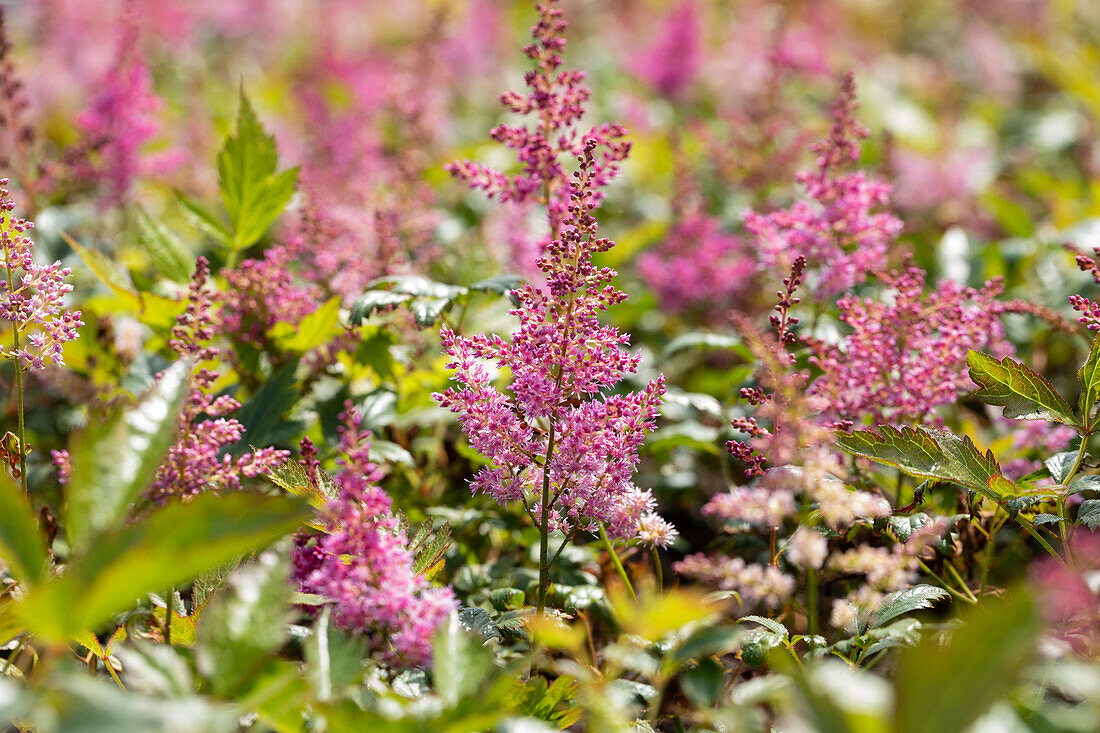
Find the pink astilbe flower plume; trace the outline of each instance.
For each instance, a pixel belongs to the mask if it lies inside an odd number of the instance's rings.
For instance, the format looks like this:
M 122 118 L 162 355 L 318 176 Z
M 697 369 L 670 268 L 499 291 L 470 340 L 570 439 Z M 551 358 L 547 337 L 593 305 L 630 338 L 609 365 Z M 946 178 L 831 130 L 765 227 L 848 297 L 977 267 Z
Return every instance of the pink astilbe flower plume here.
M 902 229 L 902 222 L 890 213 L 873 211 L 889 203 L 891 188 L 887 183 L 869 178 L 861 171 L 844 173 L 843 169 L 859 159 L 859 140 L 870 134 L 855 118 L 856 100 L 854 77 L 849 73 L 843 80 L 842 92 L 834 110 L 834 121 L 829 138 L 812 146 L 817 156 L 816 170 L 799 172 L 797 179 L 805 190 L 806 198 L 796 201 L 790 208 L 778 210 L 766 215 L 751 210 L 745 213 L 745 227 L 758 240 L 764 265 L 775 271 L 787 271 L 797 256 L 804 256 L 816 276 L 815 293 L 821 297 L 835 296 L 866 280 L 868 275 L 885 268 L 890 247 Z
M 593 266 L 592 255 L 610 249 L 614 242 L 596 237 L 594 188 L 600 183 L 600 167 L 593 155 L 598 141 L 587 142 L 561 237 L 551 242 L 547 253 L 538 263 L 548 282 L 545 290 L 529 286 L 513 292 L 520 306 L 511 312 L 520 319 L 520 326 L 509 341 L 494 335 L 459 336 L 445 326 L 441 335 L 459 386 L 434 396 L 458 415 L 473 447 L 490 461 L 470 482 L 475 493 L 485 492 L 504 505 L 521 502 L 537 525 L 546 501 L 549 527 L 571 536 L 578 530 L 596 531 L 601 523 L 613 537 L 636 539 L 655 503 L 652 495 L 634 485 L 631 478 L 638 461 L 637 452 L 647 430 L 653 428 L 664 386 L 660 376 L 639 393 L 603 397 L 601 393 L 635 370 L 640 358 L 624 351 L 630 336 L 599 322 L 598 315 L 626 297 L 609 283 L 615 272 Z M 482 360 L 491 361 L 511 373 L 510 391 L 500 390 Z M 644 528 L 647 536 L 653 536 L 655 525 L 648 517 Z
M 239 441 L 244 434 L 244 428 L 238 420 L 228 416 L 242 406 L 237 400 L 227 395 L 212 396 L 211 392 L 219 374 L 210 368 L 199 367 L 194 370 L 192 387 L 179 419 L 179 439 L 170 449 L 148 492 L 149 499 L 162 503 L 173 497 L 186 499 L 205 491 L 240 490 L 243 477 L 254 478 L 281 464 L 290 454 L 286 451 L 269 447 L 242 454 L 235 459 L 223 450 Z M 210 274 L 208 260 L 199 256 L 190 289 L 186 311 L 178 317 L 169 344 L 180 359 L 190 357 L 202 363 L 217 358 L 219 350 L 208 344 L 215 334 L 214 297 L 206 285 Z
M 323 596 L 333 604 L 333 617 L 338 625 L 369 635 L 373 647 L 385 651 L 390 660 L 406 665 L 430 664 L 432 635 L 441 623 L 459 607 L 450 587 L 431 587 L 423 573 L 415 573 L 406 535 L 393 511 L 390 498 L 377 483 L 385 473 L 369 459 L 369 432 L 362 429 L 362 417 L 348 402 L 340 416 L 340 458 L 333 478 L 340 493 L 325 509 L 327 532 L 314 544 L 300 542 L 294 554 L 294 575 L 303 591 Z
M 999 280 L 992 280 L 980 289 L 966 287 L 946 279 L 933 290 L 925 293 L 925 272 L 913 266 L 901 272 L 881 276 L 892 296 L 889 301 L 846 297 L 839 300 L 840 319 L 853 330 L 840 344 L 813 343 L 813 363 L 824 372 L 810 387 L 810 394 L 827 399 L 831 416 L 860 422 L 869 416 L 877 424 L 929 419 L 938 406 L 954 402 L 959 395 L 974 388 L 966 369 L 966 354 L 971 349 L 989 349 L 1001 356 L 1010 352 L 1000 317 L 1005 308 L 996 299 L 1003 289 Z
M 175 166 L 183 160 L 181 150 L 154 157 L 146 155 L 142 149 L 156 134 L 159 128 L 156 116 L 162 106 L 162 101 L 154 92 L 149 70 L 140 48 L 137 19 L 128 15 L 124 20 L 114 62 L 97 85 L 98 91 L 86 109 L 77 116 L 77 123 L 99 155 L 98 163 L 84 171 L 84 175 L 106 185 L 105 203 L 112 205 L 124 203 L 135 180 L 140 176 Z
M 681 99 L 688 93 L 702 63 L 701 34 L 701 21 L 694 0 L 683 0 L 661 22 L 662 34 L 645 50 L 634 57 L 632 65 L 635 73 L 650 84 L 661 94 L 672 99 Z
M 584 84 L 585 75 L 582 71 L 560 70 L 566 41 L 563 35 L 567 25 L 560 9 L 554 7 L 555 0 L 537 6 L 539 21 L 532 28 L 533 42 L 524 48 L 524 54 L 536 64 L 526 75 L 527 92 L 508 91 L 501 95 L 501 102 L 513 113 L 533 119 L 531 126 L 502 124 L 491 130 L 490 137 L 515 151 L 520 172 L 512 175 L 466 159 L 449 164 L 447 170 L 474 188 L 483 190 L 492 198 L 519 205 L 536 202 L 548 208 L 551 239 L 556 238 L 561 225 L 568 215 L 569 200 L 572 193 L 569 173 L 562 161 L 582 155 L 587 141 L 596 140 L 603 150 L 593 161 L 589 174 L 594 184 L 591 194 L 594 204 L 603 197 L 597 189 L 607 184 L 619 171 L 619 163 L 627 157 L 630 148 L 625 129 L 620 124 L 602 124 L 583 130 L 579 127 L 591 92 Z
M 0 319 L 10 322 L 14 335 L 11 346 L 0 346 L 0 358 L 16 359 L 22 372 L 45 369 L 47 361 L 64 366 L 63 345 L 76 338 L 78 328 L 83 325 L 80 311 L 64 310 L 64 298 L 73 288 L 66 280 L 72 273 L 58 261 L 48 265 L 41 265 L 36 262 L 32 251 L 33 241 L 25 234 L 34 227 L 32 222 L 13 216 L 15 205 L 7 188 L 10 179 L 4 178 L 0 180 L 0 281 Z

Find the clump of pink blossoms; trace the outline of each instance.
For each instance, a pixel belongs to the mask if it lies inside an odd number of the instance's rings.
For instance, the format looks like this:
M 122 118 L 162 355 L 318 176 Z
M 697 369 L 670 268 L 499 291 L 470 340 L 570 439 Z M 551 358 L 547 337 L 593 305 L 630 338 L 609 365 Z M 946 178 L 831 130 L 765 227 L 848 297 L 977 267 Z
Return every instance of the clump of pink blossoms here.
M 597 144 L 594 139 L 587 144 L 561 237 L 551 242 L 547 255 L 538 261 L 548 283 L 545 290 L 527 286 L 512 292 L 520 305 L 510 313 L 520 318 L 520 327 L 508 341 L 490 333 L 461 337 L 445 326 L 442 331 L 443 343 L 460 386 L 434 396 L 458 415 L 473 447 L 490 462 L 472 481 L 473 492 L 486 492 L 503 505 L 521 501 L 536 524 L 547 526 L 541 515 L 547 512 L 549 528 L 571 536 L 578 530 L 596 531 L 603 523 L 612 537 L 636 538 L 641 520 L 654 510 L 654 497 L 634 485 L 631 478 L 638 461 L 637 452 L 647 430 L 652 430 L 664 389 L 662 376 L 651 382 L 643 392 L 605 397 L 600 394 L 637 368 L 640 358 L 624 351 L 630 336 L 599 322 L 598 315 L 627 296 L 610 284 L 614 271 L 592 265 L 592 254 L 609 250 L 614 242 L 596 237 L 593 191 L 599 180 L 593 154 Z M 494 386 L 494 375 L 482 364 L 487 359 L 512 374 L 508 393 Z M 667 545 L 670 535 L 657 542 Z
M 467 160 L 450 163 L 446 169 L 473 188 L 483 190 L 492 198 L 516 205 L 539 204 L 547 206 L 550 228 L 550 239 L 554 239 L 567 216 L 572 187 L 568 171 L 562 161 L 581 156 L 588 140 L 596 140 L 602 148 L 598 161 L 594 158 L 591 173 L 595 183 L 591 195 L 595 204 L 603 197 L 598 188 L 607 184 L 619 171 L 619 164 L 629 153 L 630 143 L 625 140 L 626 130 L 616 123 L 598 125 L 585 130 L 578 128 L 591 92 L 584 84 L 584 71 L 560 70 L 566 41 L 563 35 L 567 25 L 560 9 L 553 7 L 555 0 L 537 6 L 539 21 L 532 28 L 533 42 L 523 49 L 536 66 L 525 75 L 528 92 L 507 91 L 501 95 L 501 103 L 514 114 L 534 119 L 532 126 L 502 124 L 492 129 L 490 137 L 514 150 L 521 170 L 513 175 Z
M 406 537 L 392 511 L 391 499 L 377 483 L 385 473 L 369 459 L 369 433 L 361 428 L 362 416 L 347 402 L 341 416 L 338 469 L 333 477 L 340 494 L 325 507 L 327 533 L 314 545 L 300 544 L 294 555 L 294 575 L 303 591 L 323 596 L 333 604 L 333 618 L 339 626 L 367 634 L 375 648 L 388 650 L 391 659 L 409 665 L 430 664 L 432 637 L 437 627 L 459 606 L 450 587 L 431 587 L 423 573 L 415 573 Z M 315 471 L 311 451 L 303 444 L 307 470 Z
M 106 184 L 106 204 L 117 205 L 124 202 L 134 181 L 141 175 L 178 164 L 183 159 L 178 151 L 155 158 L 142 155 L 142 148 L 159 130 L 156 116 L 162 106 L 162 100 L 154 94 L 149 70 L 140 49 L 136 18 L 125 18 L 114 62 L 97 85 L 98 91 L 86 109 L 77 116 L 77 123 L 85 133 L 91 146 L 99 152 L 99 164 L 84 171 L 85 175 Z
M 766 215 L 751 210 L 745 213 L 745 228 L 758 239 L 763 263 L 771 270 L 786 272 L 797 257 L 802 255 L 817 278 L 814 287 L 817 296 L 827 298 L 839 294 L 866 280 L 869 274 L 885 269 L 890 247 L 902 229 L 902 222 L 889 212 L 874 212 L 875 208 L 888 205 L 891 188 L 887 183 L 869 178 L 861 171 L 842 173 L 842 169 L 858 160 L 860 152 L 858 141 L 870 134 L 855 118 L 856 100 L 854 77 L 849 73 L 844 79 L 840 98 L 834 109 L 834 121 L 829 137 L 811 148 L 818 154 L 816 170 L 799 172 L 796 179 L 805 188 L 806 198 L 796 201 L 790 208 L 778 210 Z
M 64 296 L 73 290 L 66 280 L 72 273 L 58 261 L 48 265 L 37 265 L 32 252 L 33 242 L 26 234 L 33 226 L 32 222 L 13 216 L 15 205 L 7 188 L 10 179 L 4 178 L 0 180 L 0 246 L 3 258 L 0 262 L 0 287 L 4 291 L 0 299 L 0 317 L 13 325 L 14 339 L 11 350 L 0 347 L 0 357 L 18 360 L 20 371 L 43 370 L 48 360 L 63 366 L 63 345 L 76 338 L 78 328 L 83 325 L 80 311 L 64 311 Z
M 722 314 L 737 303 L 749 290 L 756 267 L 756 263 L 743 240 L 723 231 L 719 220 L 701 213 L 690 213 L 676 223 L 657 247 L 642 254 L 638 260 L 638 274 L 657 294 L 664 309 L 680 311 L 693 307 L 702 307 Z
M 210 392 L 219 374 L 210 368 L 200 367 L 193 372 L 193 384 L 179 419 L 179 439 L 170 449 L 148 492 L 149 499 L 162 503 L 173 497 L 187 499 L 204 491 L 240 490 L 242 476 L 252 478 L 263 474 L 286 460 L 288 451 L 269 448 L 244 453 L 236 458 L 222 452 L 224 448 L 238 442 L 245 433 L 240 421 L 228 416 L 242 406 L 237 400 L 227 395 L 212 396 Z M 200 256 L 192 281 L 186 311 L 178 317 L 169 344 L 180 358 L 193 358 L 199 363 L 217 358 L 218 349 L 208 344 L 214 336 L 214 299 L 207 285 L 210 272 L 207 260 Z
M 660 94 L 673 99 L 680 99 L 686 96 L 702 64 L 701 31 L 701 20 L 694 0 L 681 0 L 680 4 L 672 10 L 660 23 L 663 32 L 643 51 L 635 55 L 631 65 L 635 73 L 654 87 Z
M 1002 291 L 1000 280 L 992 280 L 980 289 L 965 287 L 947 279 L 931 292 L 925 293 L 925 272 L 913 266 L 900 272 L 881 276 L 892 297 L 880 300 L 846 297 L 839 300 L 840 319 L 853 330 L 841 344 L 812 343 L 814 354 L 811 361 L 825 373 L 810 385 L 809 394 L 827 398 L 831 416 L 856 421 L 869 417 L 877 424 L 929 419 L 938 406 L 954 402 L 960 394 L 974 388 L 966 370 L 966 354 L 971 349 L 989 349 L 1001 356 L 1010 352 L 1000 319 L 1004 306 L 995 299 Z

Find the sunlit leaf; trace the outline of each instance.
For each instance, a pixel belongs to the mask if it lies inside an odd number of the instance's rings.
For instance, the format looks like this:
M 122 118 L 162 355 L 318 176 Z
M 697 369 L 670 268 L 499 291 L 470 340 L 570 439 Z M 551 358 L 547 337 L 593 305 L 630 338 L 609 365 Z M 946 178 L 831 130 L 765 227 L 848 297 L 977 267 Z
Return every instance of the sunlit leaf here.
M 980 388 L 974 395 L 988 404 L 1004 407 L 1004 417 L 1011 418 L 1058 421 L 1073 426 L 1077 421 L 1070 406 L 1047 379 L 1027 366 L 1007 356 L 1001 360 L 978 351 L 970 350 L 967 356 L 970 377 Z

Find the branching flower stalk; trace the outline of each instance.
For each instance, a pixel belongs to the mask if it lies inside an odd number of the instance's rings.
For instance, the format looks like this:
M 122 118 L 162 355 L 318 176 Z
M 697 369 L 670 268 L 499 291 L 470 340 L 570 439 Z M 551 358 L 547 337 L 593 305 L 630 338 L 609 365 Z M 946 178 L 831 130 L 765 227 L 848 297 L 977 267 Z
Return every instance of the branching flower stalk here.
M 0 357 L 14 360 L 18 419 L 17 446 L 21 486 L 25 492 L 27 487 L 24 387 L 24 373 L 46 369 L 47 360 L 63 366 L 63 345 L 76 337 L 78 328 L 83 325 L 79 311 L 63 311 L 64 297 L 73 287 L 64 280 L 71 274 L 71 269 L 61 267 L 60 260 L 45 266 L 36 264 L 32 251 L 33 242 L 25 233 L 33 228 L 33 223 L 12 215 L 15 205 L 7 188 L 10 179 L 4 178 L 0 180 L 0 247 L 3 251 L 4 297 L 0 305 L 0 317 L 10 322 L 12 330 L 12 350 L 0 350 Z

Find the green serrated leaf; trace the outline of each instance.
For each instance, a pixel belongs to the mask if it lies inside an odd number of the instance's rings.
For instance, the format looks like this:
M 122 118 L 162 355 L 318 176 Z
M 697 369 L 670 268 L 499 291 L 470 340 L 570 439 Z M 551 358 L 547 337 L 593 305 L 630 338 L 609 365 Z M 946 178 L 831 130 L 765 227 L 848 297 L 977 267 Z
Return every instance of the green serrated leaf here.
M 896 592 L 886 597 L 867 625 L 871 628 L 880 627 L 899 616 L 918 610 L 931 608 L 936 601 L 949 597 L 949 593 L 940 587 L 923 584 Z
M 341 331 L 339 315 L 341 301 L 340 296 L 334 296 L 316 310 L 302 319 L 301 323 L 295 324 L 281 321 L 272 327 L 269 334 L 279 348 L 285 351 L 301 354 L 325 344 Z
M 1044 461 L 1045 466 L 1056 483 L 1061 484 L 1069 477 L 1069 473 L 1073 466 L 1076 460 L 1077 450 L 1057 453 L 1051 456 Z
M 1080 407 L 1085 425 L 1091 431 L 1093 424 L 1092 410 L 1100 398 L 1100 333 L 1092 341 L 1088 358 L 1077 374 L 1077 378 L 1082 390 L 1080 401 Z
M 695 667 L 684 672 L 680 679 L 680 686 L 684 693 L 693 704 L 704 709 L 715 705 L 725 686 L 725 670 L 719 661 L 711 657 L 703 658 Z
M 0 470 L 0 557 L 8 566 L 12 574 L 19 579 L 30 582 L 38 580 L 45 574 L 47 566 L 46 539 L 40 530 L 30 499 L 10 477 L 6 469 Z
M 241 492 L 224 495 L 201 494 L 187 503 L 168 504 L 138 523 L 102 535 L 81 555 L 72 559 L 62 576 L 50 584 L 31 589 L 20 603 L 19 614 L 31 629 L 47 638 L 63 641 L 81 630 L 96 629 L 114 614 L 128 609 L 148 594 L 186 583 L 205 570 L 219 567 L 246 553 L 256 551 L 300 527 L 312 515 L 308 505 L 296 499 L 282 496 L 262 496 Z
M 1054 421 L 1076 426 L 1077 422 L 1072 409 L 1046 378 L 1025 365 L 1009 357 L 1000 360 L 979 351 L 971 350 L 967 356 L 970 377 L 980 387 L 975 396 L 989 404 L 1004 407 L 1004 416 L 1008 418 Z
M 72 473 L 62 509 L 64 524 L 71 544 L 78 552 L 88 546 L 98 534 L 119 526 L 130 506 L 150 484 L 161 462 L 175 439 L 178 417 L 191 382 L 191 361 L 179 361 L 167 369 L 155 385 L 131 407 L 121 410 L 105 421 L 92 421 L 88 428 L 76 437 L 70 446 Z
M 291 587 L 287 582 L 287 562 L 283 554 L 269 551 L 260 555 L 255 561 L 242 566 L 231 574 L 227 587 L 210 605 L 199 626 L 195 659 L 199 671 L 209 681 L 214 692 L 221 695 L 241 689 L 246 682 L 261 669 L 261 662 L 278 649 L 286 638 L 286 625 L 290 618 Z
M 161 222 L 152 218 L 142 207 L 138 206 L 134 208 L 139 235 L 139 240 L 145 248 L 155 269 L 164 277 L 179 283 L 188 283 L 195 266 L 195 258 L 171 231 Z
M 750 615 L 739 618 L 737 623 L 752 622 L 765 627 L 771 631 L 785 639 L 790 635 L 788 629 L 782 624 L 773 620 L 764 617 L 753 615 Z
M 1000 469 L 991 452 L 981 453 L 968 437 L 961 438 L 949 433 L 924 427 L 902 427 L 882 426 L 874 430 L 863 430 L 838 434 L 837 443 L 849 453 L 883 464 L 892 466 L 908 475 L 927 480 L 945 481 L 955 483 L 998 501 L 1014 490 L 1013 484 L 1002 476 Z
M 1080 475 L 1073 480 L 1066 490 L 1066 494 L 1075 494 L 1087 491 L 1100 491 L 1100 475 L 1089 474 L 1091 475 Z
M 1086 526 L 1093 530 L 1100 529 L 1100 500 L 1093 499 L 1082 502 L 1078 509 L 1076 523 Z
M 407 293 L 392 292 L 387 290 L 368 290 L 353 302 L 349 314 L 349 322 L 354 325 L 361 324 L 364 320 L 375 312 L 410 301 L 414 296 Z
M 232 231 L 231 248 L 238 251 L 248 248 L 262 237 L 268 228 L 283 211 L 293 195 L 297 182 L 298 169 L 294 168 L 277 173 L 277 154 L 274 138 L 265 132 L 242 88 L 240 94 L 240 107 L 234 133 L 228 136 L 217 159 L 222 199 L 229 216 Z
M 188 220 L 203 233 L 223 246 L 230 247 L 232 242 L 232 235 L 225 223 L 212 212 L 205 208 L 202 204 L 180 192 L 175 192 L 177 200 L 181 205 Z

